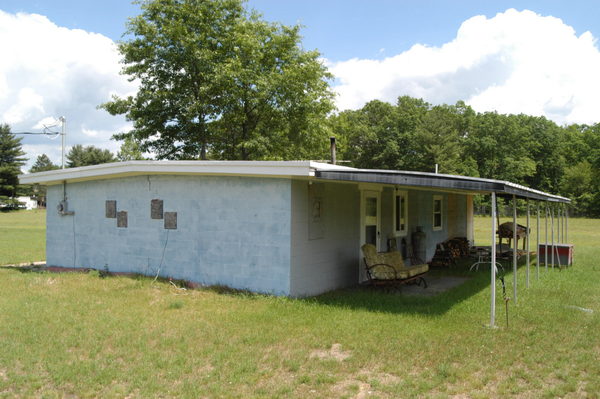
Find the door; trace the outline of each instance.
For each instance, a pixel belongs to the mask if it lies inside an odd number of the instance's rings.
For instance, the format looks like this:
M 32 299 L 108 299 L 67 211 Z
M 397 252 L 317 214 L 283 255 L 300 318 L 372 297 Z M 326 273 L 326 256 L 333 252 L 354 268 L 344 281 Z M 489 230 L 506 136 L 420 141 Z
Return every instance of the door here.
M 366 243 L 373 244 L 379 252 L 381 243 L 380 236 L 380 206 L 380 192 L 372 191 L 363 191 L 361 201 L 361 246 Z M 366 280 L 366 273 L 364 269 L 363 256 L 361 250 L 360 261 L 360 265 L 359 282 Z

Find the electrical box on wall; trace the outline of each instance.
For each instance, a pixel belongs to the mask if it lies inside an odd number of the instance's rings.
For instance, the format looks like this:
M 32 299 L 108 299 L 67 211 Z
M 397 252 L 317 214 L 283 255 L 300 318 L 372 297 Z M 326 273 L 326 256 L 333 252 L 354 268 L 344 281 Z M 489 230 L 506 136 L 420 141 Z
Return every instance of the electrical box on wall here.
M 74 211 L 69 211 L 68 206 L 68 202 L 67 200 L 63 200 L 62 202 L 61 200 L 57 206 L 57 210 L 60 215 L 74 215 Z

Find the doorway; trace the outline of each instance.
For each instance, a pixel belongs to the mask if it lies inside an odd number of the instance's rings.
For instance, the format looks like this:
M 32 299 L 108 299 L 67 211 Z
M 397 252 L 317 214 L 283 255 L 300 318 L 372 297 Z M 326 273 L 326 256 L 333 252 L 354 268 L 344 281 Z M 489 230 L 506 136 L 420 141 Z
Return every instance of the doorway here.
M 369 243 L 373 245 L 380 251 L 381 249 L 380 228 L 381 220 L 381 193 L 377 191 L 362 191 L 361 200 L 361 238 L 360 246 Z M 362 251 L 359 249 L 360 255 L 359 282 L 365 281 L 367 277 L 364 268 Z

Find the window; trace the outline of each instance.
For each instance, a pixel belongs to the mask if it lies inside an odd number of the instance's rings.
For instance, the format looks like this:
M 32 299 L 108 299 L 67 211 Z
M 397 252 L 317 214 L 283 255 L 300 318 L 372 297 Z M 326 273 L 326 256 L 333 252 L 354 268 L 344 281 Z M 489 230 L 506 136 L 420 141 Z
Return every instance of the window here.
M 393 199 L 393 222 L 394 234 L 397 236 L 407 236 L 407 207 L 408 197 L 406 191 L 395 191 Z
M 444 198 L 440 195 L 434 195 L 433 198 L 433 229 L 434 231 L 443 229 L 442 228 L 443 214 L 442 199 Z

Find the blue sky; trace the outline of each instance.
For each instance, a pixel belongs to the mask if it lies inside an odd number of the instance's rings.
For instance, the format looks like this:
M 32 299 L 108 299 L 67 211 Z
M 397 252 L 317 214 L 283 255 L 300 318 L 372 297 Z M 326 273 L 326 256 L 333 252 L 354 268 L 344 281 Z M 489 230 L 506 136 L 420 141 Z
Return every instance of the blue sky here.
M 303 25 L 304 49 L 318 49 L 335 79 L 332 83 L 338 109 L 358 109 L 372 99 L 394 102 L 402 94 L 421 98 L 433 104 L 452 103 L 462 100 L 480 112 L 522 113 L 546 117 L 560 124 L 600 122 L 600 48 L 600 8 L 596 1 L 570 0 L 485 1 L 461 0 L 249 0 L 248 6 L 260 12 L 266 20 Z M 0 0 L 0 123 L 9 123 L 14 131 L 39 131 L 62 115 L 67 119 L 68 144 L 94 145 L 116 151 L 120 144 L 109 138 L 115 133 L 129 130 L 132 126 L 122 117 L 113 117 L 96 107 L 114 95 L 124 96 L 135 93 L 136 85 L 120 74 L 120 57 L 114 43 L 123 36 L 127 18 L 138 14 L 139 8 L 126 0 Z M 22 141 L 32 163 L 37 155 L 46 152 L 56 163 L 60 158 L 59 143 L 44 137 L 27 137 Z
M 317 49 L 328 59 L 339 61 L 356 57 L 380 59 L 407 50 L 417 43 L 438 46 L 452 39 L 462 22 L 476 15 L 491 17 L 510 8 L 521 10 L 527 9 L 543 15 L 550 15 L 560 18 L 579 33 L 590 31 L 596 36 L 600 35 L 600 7 L 597 1 L 563 0 L 503 1 L 465 0 L 249 0 L 248 5 L 263 14 L 265 19 L 290 24 L 302 24 L 305 49 Z M 137 15 L 139 8 L 126 0 L 3 0 L 0 4 L 0 9 L 11 13 L 22 12 L 43 14 L 58 25 L 70 28 L 76 28 L 103 34 L 114 40 L 120 40 L 128 17 Z

